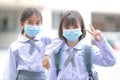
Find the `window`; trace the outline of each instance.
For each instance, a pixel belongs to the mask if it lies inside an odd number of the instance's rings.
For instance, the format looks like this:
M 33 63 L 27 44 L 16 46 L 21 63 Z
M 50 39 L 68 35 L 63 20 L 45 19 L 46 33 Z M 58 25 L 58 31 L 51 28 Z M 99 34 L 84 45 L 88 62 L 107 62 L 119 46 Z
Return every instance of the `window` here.
M 93 12 L 92 15 L 92 23 L 95 27 L 96 28 L 100 29 L 101 31 L 108 32 L 116 32 L 120 31 L 120 14 L 116 14 L 102 13 L 97 13 Z
M 62 11 L 53 11 L 52 14 L 52 29 L 58 29 L 61 18 L 62 15 Z

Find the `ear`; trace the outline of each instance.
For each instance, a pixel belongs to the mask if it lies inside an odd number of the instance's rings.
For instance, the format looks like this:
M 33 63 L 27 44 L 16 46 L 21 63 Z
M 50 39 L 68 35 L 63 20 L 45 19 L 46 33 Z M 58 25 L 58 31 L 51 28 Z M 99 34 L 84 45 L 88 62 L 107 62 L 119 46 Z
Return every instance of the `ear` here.
M 22 22 L 19 23 L 21 30 L 22 35 L 24 32 L 24 23 Z
M 20 27 L 23 28 L 24 28 L 24 23 L 22 22 L 20 22 Z

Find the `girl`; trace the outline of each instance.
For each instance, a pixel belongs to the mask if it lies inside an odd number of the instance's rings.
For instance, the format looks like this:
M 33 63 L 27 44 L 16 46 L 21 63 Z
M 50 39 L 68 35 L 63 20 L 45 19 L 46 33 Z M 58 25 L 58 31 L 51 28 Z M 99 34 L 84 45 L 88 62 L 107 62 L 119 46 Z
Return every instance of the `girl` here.
M 4 80 L 45 80 L 46 78 L 45 74 L 45 70 L 42 66 L 42 63 L 41 63 L 43 55 L 45 49 L 44 49 L 51 41 L 50 39 L 41 35 L 42 18 L 42 16 L 41 14 L 37 9 L 33 8 L 28 8 L 24 10 L 21 16 L 20 22 L 20 26 L 22 30 L 21 29 L 21 33 L 16 41 L 11 44 L 9 48 L 9 59 L 7 67 L 5 71 Z
M 99 66 L 104 66 L 108 67 L 109 66 L 113 66 L 116 62 L 115 57 L 115 53 L 114 51 L 102 35 L 100 30 L 95 30 L 95 28 L 91 25 L 90 24 L 91 30 L 91 31 L 85 29 L 84 22 L 82 16 L 76 11 L 69 11 L 65 12 L 60 22 L 59 29 L 58 35 L 59 33 L 59 38 L 63 40 L 63 45 L 59 45 L 61 46 L 60 53 L 60 62 L 59 66 L 60 70 L 57 76 L 55 64 L 54 55 L 50 54 L 46 54 L 46 55 L 43 62 L 44 67 L 48 69 L 48 74 L 47 79 L 50 80 L 89 80 L 89 76 L 87 71 L 86 70 L 84 66 L 83 56 L 85 44 L 82 42 L 82 38 L 83 40 L 86 34 L 86 31 L 90 33 L 94 38 L 96 42 L 97 46 L 89 45 L 91 50 L 92 50 L 92 64 L 101 65 Z M 51 56 L 51 66 L 49 63 L 49 59 Z M 92 69 L 93 70 L 94 70 L 93 66 Z M 64 42 L 65 40 L 65 44 Z

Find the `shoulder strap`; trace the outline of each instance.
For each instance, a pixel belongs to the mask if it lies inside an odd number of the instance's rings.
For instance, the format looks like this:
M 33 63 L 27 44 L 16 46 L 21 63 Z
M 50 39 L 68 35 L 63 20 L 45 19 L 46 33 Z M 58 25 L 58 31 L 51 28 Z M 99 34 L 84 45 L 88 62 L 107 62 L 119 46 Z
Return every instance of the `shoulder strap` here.
M 57 76 L 60 70 L 59 66 L 60 64 L 60 57 L 61 51 L 60 53 L 61 49 L 58 51 L 59 52 L 54 55 L 55 60 L 55 64 L 57 71 L 56 70 Z
M 87 71 L 91 71 L 91 55 L 90 46 L 85 45 L 84 52 L 85 66 L 86 64 Z
M 91 57 L 92 59 L 91 53 L 92 55 L 90 46 L 85 45 L 84 52 L 84 59 L 87 70 L 89 74 L 89 80 L 94 80 L 93 75 L 93 73 L 91 69 L 92 69 L 92 64 Z

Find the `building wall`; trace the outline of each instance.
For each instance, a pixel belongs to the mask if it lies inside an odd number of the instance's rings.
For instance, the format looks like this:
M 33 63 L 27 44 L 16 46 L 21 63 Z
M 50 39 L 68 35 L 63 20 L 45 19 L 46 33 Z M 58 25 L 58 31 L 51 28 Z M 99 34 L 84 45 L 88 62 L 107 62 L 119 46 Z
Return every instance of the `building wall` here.
M 19 11 L 17 10 L 12 9 L 10 10 L 0 10 L 0 23 L 1 27 L 0 25 L 0 31 L 13 31 L 17 29 L 18 25 L 19 15 Z
M 85 22 L 85 26 L 90 30 L 89 23 L 90 25 L 93 19 L 91 19 L 92 15 L 92 12 L 96 11 L 97 12 L 107 12 L 109 13 L 113 11 L 117 13 L 119 13 L 118 11 L 119 7 L 117 8 L 117 4 L 113 6 L 115 7 L 110 8 L 112 3 L 111 1 L 115 2 L 116 3 L 114 0 L 109 1 L 109 5 L 108 3 L 107 5 L 108 1 L 104 1 L 104 3 L 101 1 L 91 0 L 93 1 L 83 0 L 50 0 L 52 1 L 46 0 L 2 0 L 2 1 L 0 0 L 0 34 L 4 34 L 3 33 L 3 31 L 9 35 L 5 35 L 10 37 L 9 32 L 12 32 L 14 34 L 18 34 L 20 29 L 19 26 L 19 20 L 22 10 L 23 10 L 27 7 L 33 7 L 40 8 L 38 9 L 42 12 L 43 18 L 43 30 L 45 33 L 45 35 L 47 35 L 51 37 L 53 37 L 57 35 L 57 30 L 58 25 L 57 25 L 60 18 L 60 14 L 65 11 L 68 10 L 76 10 L 80 12 L 83 17 L 83 18 Z M 3 24 L 5 26 L 3 23 L 4 19 L 4 16 L 6 19 L 6 16 L 8 21 L 7 26 L 7 28 L 4 28 L 7 30 L 4 30 Z M 87 32 L 87 36 L 85 40 L 86 43 L 90 43 L 89 39 L 91 39 L 90 33 L 89 35 Z M 8 48 L 8 44 L 10 44 L 10 42 L 6 42 L 4 37 L 3 35 L 3 39 L 0 43 L 7 44 L 6 48 L 7 46 Z M 8 39 L 8 41 L 13 41 L 14 39 L 12 35 L 11 38 Z M 86 2 L 89 3 L 91 4 L 86 4 Z M 1 44 L 0 47 L 3 47 Z M 48 33 L 49 31 L 49 35 Z M 56 14 L 57 13 L 59 14 Z M 97 19 L 98 21 L 98 18 Z M 101 30 L 101 27 L 100 28 Z M 1 38 L 1 35 L 0 36 Z M 17 36 L 16 37 L 17 39 Z
M 1 9 L 0 7 L 0 38 L 1 36 L 0 42 L 1 46 L 0 44 L 0 48 L 8 48 L 11 42 L 13 42 L 17 37 L 20 32 L 20 29 L 19 22 L 21 14 L 24 9 L 25 8 L 20 7 L 16 8 L 11 7 L 9 8 L 3 8 Z

